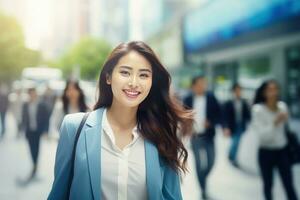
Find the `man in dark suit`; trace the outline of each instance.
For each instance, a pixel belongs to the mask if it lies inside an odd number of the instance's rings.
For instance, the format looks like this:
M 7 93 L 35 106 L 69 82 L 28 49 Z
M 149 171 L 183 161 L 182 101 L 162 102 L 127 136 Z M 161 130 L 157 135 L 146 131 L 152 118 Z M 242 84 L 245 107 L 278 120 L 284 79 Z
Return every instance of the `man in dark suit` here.
M 229 153 L 229 160 L 233 165 L 238 167 L 237 158 L 237 154 L 241 136 L 242 134 L 245 130 L 247 125 L 250 120 L 250 112 L 249 107 L 246 102 L 247 101 L 243 100 L 241 96 L 242 90 L 239 84 L 238 85 L 237 83 L 232 86 L 233 98 L 225 103 L 223 107 L 223 119 L 222 123 L 224 134 L 227 136 L 231 136 L 232 140 L 232 142 Z
M 28 180 L 31 180 L 36 174 L 38 157 L 39 153 L 40 139 L 41 134 L 45 131 L 45 129 L 47 121 L 46 115 L 47 111 L 46 105 L 42 102 L 38 101 L 38 97 L 35 88 L 30 88 L 28 91 L 29 97 L 29 101 L 27 102 L 23 105 L 22 114 L 22 126 L 24 129 L 26 137 L 28 141 L 29 146 L 33 164 L 33 168 Z
M 220 124 L 221 120 L 221 116 L 219 103 L 215 97 L 212 93 L 206 91 L 207 85 L 206 80 L 204 76 L 198 76 L 192 79 L 192 94 L 188 95 L 184 100 L 184 105 L 188 108 L 195 110 L 195 118 L 194 126 L 193 135 L 191 139 L 192 150 L 195 156 L 196 168 L 198 179 L 202 192 L 202 198 L 207 199 L 206 187 L 206 183 L 207 177 L 213 167 L 215 159 L 215 146 L 214 144 L 215 128 L 217 124 Z

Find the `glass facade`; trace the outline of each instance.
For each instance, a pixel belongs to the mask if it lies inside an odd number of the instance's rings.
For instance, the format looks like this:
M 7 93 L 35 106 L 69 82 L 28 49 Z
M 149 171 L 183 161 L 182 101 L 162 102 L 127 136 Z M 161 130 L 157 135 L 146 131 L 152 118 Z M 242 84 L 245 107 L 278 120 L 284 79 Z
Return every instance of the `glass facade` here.
M 286 90 L 284 90 L 286 98 L 287 103 L 288 103 L 291 115 L 294 117 L 300 118 L 300 67 L 300 45 L 296 46 L 287 48 L 286 53 L 286 60 L 287 72 L 286 74 L 287 86 Z
M 263 56 L 261 57 L 256 57 L 243 59 L 239 61 L 235 61 L 217 64 L 212 66 L 213 68 L 212 73 L 213 77 L 212 82 L 212 87 L 216 95 L 220 101 L 225 101 L 231 97 L 231 88 L 234 83 L 238 82 L 242 86 L 243 90 L 243 97 L 249 101 L 251 104 L 256 90 L 263 81 L 269 78 L 273 77 L 270 62 L 269 56 Z
M 226 63 L 222 63 L 218 64 L 213 67 L 213 75 L 212 84 L 214 92 L 217 97 L 220 101 L 224 101 L 230 98 L 231 94 L 231 89 L 232 85 L 236 82 L 237 78 L 237 71 L 238 63 L 236 62 L 228 62 Z

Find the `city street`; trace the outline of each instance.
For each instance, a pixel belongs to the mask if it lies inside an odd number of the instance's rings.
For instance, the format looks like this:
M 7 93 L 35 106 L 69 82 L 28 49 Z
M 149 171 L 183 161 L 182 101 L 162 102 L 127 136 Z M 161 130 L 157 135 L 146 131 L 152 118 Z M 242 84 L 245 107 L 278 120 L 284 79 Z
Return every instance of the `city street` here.
M 53 186 L 55 157 L 60 134 L 58 130 L 65 115 L 80 112 L 86 112 L 108 105 L 109 136 L 103 135 L 109 144 L 104 153 L 103 146 L 95 144 L 103 132 L 98 117 L 90 117 L 85 131 L 96 133 L 86 135 L 86 141 L 80 140 L 77 147 L 75 179 L 70 196 L 76 196 L 83 200 L 88 200 L 91 195 L 97 200 L 99 194 L 106 200 L 134 199 L 143 200 L 146 196 L 142 183 L 147 184 L 150 193 L 159 198 L 156 193 L 168 191 L 178 197 L 179 183 L 173 185 L 174 180 L 164 173 L 154 161 L 160 160 L 154 151 L 144 158 L 144 147 L 132 140 L 131 127 L 138 121 L 138 126 L 160 149 L 168 164 L 178 166 L 176 150 L 184 145 L 188 152 L 187 173 L 179 173 L 182 195 L 184 200 L 240 200 L 287 200 L 285 187 L 290 199 L 300 200 L 300 162 L 289 167 L 287 159 L 298 161 L 298 150 L 296 140 L 289 132 L 295 133 L 300 143 L 300 0 L 132 0 L 0 0 L 0 200 L 46 200 Z M 193 131 L 213 138 L 193 142 L 195 157 L 192 151 L 190 137 L 183 138 L 183 144 L 178 144 L 176 127 L 189 129 L 188 125 L 193 125 Z M 99 156 L 87 153 L 102 150 L 101 165 L 102 177 L 89 175 L 100 171 L 92 161 Z M 158 177 L 162 176 L 162 182 L 156 179 L 147 167 L 146 182 L 143 172 L 145 161 Z M 63 132 L 71 134 L 75 124 L 67 124 Z M 68 149 L 70 141 L 61 141 L 63 152 Z M 202 191 L 198 181 L 195 159 L 200 172 Z M 65 166 L 58 155 L 58 168 Z M 99 185 L 91 188 L 86 184 L 90 181 Z M 26 134 L 19 132 L 21 128 L 26 130 Z M 271 171 L 273 165 L 280 169 Z M 48 129 L 49 133 L 38 135 Z M 191 110 L 183 111 L 182 106 Z M 153 187 L 151 177 L 156 182 Z M 296 189 L 297 199 L 292 186 Z M 272 198 L 269 194 L 272 187 Z M 70 121 L 78 120 L 71 117 Z
M 46 138 L 42 138 L 41 146 L 40 163 L 38 171 L 38 176 L 29 185 L 20 185 L 19 182 L 27 177 L 31 169 L 30 157 L 28 147 L 24 137 L 16 139 L 16 131 L 13 119 L 10 113 L 7 115 L 8 132 L 6 136 L 0 143 L 0 161 L 1 165 L 0 170 L 0 200 L 35 200 L 46 199 L 52 184 L 53 176 L 53 169 L 55 153 L 57 142 Z M 231 166 L 227 160 L 226 155 L 230 140 L 224 137 L 220 133 L 216 138 L 217 154 L 215 166 L 209 178 L 208 187 L 208 194 L 215 200 L 262 200 L 261 182 L 257 172 L 255 157 L 255 142 L 250 141 L 254 139 L 248 132 L 243 139 L 239 159 L 242 167 L 246 169 L 246 173 Z M 190 161 L 190 172 L 183 179 L 182 191 L 185 200 L 199 200 L 201 195 L 197 182 L 193 165 L 193 158 L 190 152 L 189 163 Z M 284 193 L 278 175 L 276 174 L 274 189 L 274 194 L 275 200 L 285 200 Z M 300 197 L 300 165 L 293 168 L 297 192 Z
M 43 138 L 41 142 L 41 146 L 39 159 L 38 175 L 31 183 L 27 185 L 22 185 L 18 183 L 26 179 L 29 175 L 31 171 L 31 163 L 28 145 L 24 137 L 16 139 L 16 130 L 13 119 L 10 113 L 8 113 L 7 120 L 8 129 L 7 134 L 4 139 L 0 141 L 0 161 L 1 165 L 0 170 L 0 200 L 35 200 L 46 199 L 48 193 L 52 183 L 53 175 L 53 169 L 55 156 L 55 152 L 57 143 L 56 141 L 50 141 Z

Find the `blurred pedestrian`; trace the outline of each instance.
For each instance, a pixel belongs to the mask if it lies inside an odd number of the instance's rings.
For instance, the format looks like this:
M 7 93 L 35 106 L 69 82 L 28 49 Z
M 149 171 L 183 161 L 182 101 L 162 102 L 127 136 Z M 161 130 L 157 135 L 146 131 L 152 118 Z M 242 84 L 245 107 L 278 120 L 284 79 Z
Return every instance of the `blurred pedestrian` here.
M 66 82 L 66 84 L 65 89 L 64 89 L 62 97 L 56 102 L 50 118 L 50 123 L 49 132 L 51 135 L 58 136 L 59 129 L 63 119 L 65 115 L 73 113 L 81 112 L 85 112 L 89 110 L 85 102 L 85 98 L 83 90 L 80 87 L 78 82 L 73 80 L 70 80 Z
M 257 90 L 253 108 L 252 111 L 252 128 L 259 136 L 259 140 L 260 146 L 258 160 L 263 183 L 263 187 L 264 195 L 266 200 L 272 200 L 273 198 L 272 193 L 274 169 L 278 169 L 285 191 L 289 200 L 295 200 L 297 199 L 293 183 L 293 177 L 288 157 L 287 144 L 287 140 L 285 132 L 285 127 L 288 120 L 288 109 L 286 104 L 279 100 L 279 84 L 274 80 L 270 80 L 264 82 Z
M 241 137 L 245 130 L 247 125 L 250 120 L 250 112 L 249 107 L 247 103 L 243 98 L 242 100 L 242 90 L 241 86 L 237 83 L 235 83 L 232 87 L 232 99 L 229 100 L 224 104 L 222 113 L 223 119 L 222 121 L 223 131 L 226 136 L 230 136 L 232 139 L 231 148 L 230 146 L 229 157 L 228 155 L 229 160 L 233 165 L 238 167 L 237 156 L 238 149 Z
M 215 130 L 217 124 L 220 124 L 221 118 L 220 106 L 218 102 L 213 93 L 207 91 L 207 84 L 206 80 L 204 76 L 195 76 L 192 81 L 192 93 L 184 99 L 184 103 L 186 107 L 194 109 L 195 113 L 195 118 L 193 134 L 191 140 L 192 150 L 194 154 L 196 165 L 196 169 L 199 183 L 200 183 L 202 198 L 206 199 L 208 198 L 206 184 L 208 175 L 213 167 L 215 159 L 215 146 L 214 142 Z
M 46 120 L 46 114 L 47 110 L 46 105 L 42 102 L 44 101 L 39 101 L 36 90 L 35 88 L 29 88 L 28 91 L 29 98 L 28 102 L 25 102 L 22 111 L 22 125 L 25 131 L 26 138 L 28 142 L 30 150 L 31 158 L 32 158 L 33 166 L 31 173 L 28 178 L 28 181 L 35 177 L 37 171 L 39 151 L 40 147 L 40 138 L 41 134 L 45 131 Z
M 13 93 L 11 93 L 9 100 L 10 98 L 10 110 L 12 114 L 15 119 L 17 131 L 17 137 L 20 137 L 22 133 L 22 111 L 23 103 L 22 92 L 21 88 L 17 88 Z
M 8 102 L 8 92 L 6 87 L 4 86 L 6 85 L 1 84 L 0 87 L 0 117 L 1 121 L 0 130 L 0 139 L 3 138 L 6 131 L 6 117 L 9 100 Z
M 187 159 L 187 152 L 177 134 L 178 127 L 185 129 L 191 122 L 191 112 L 186 110 L 170 95 L 170 76 L 151 49 L 143 42 L 120 43 L 112 52 L 103 67 L 99 81 L 99 98 L 94 109 L 88 117 L 78 141 L 75 162 L 74 175 L 70 191 L 70 199 L 123 199 L 138 200 L 147 199 L 152 200 L 167 199 L 182 200 L 180 188 L 179 175 L 180 171 L 186 171 L 185 163 Z M 84 114 L 66 115 L 62 124 L 60 141 L 58 147 L 55 168 L 55 178 L 49 199 L 68 199 L 68 182 L 72 160 L 71 155 L 75 134 Z
M 56 101 L 56 96 L 54 92 L 50 87 L 51 86 L 47 85 L 46 89 L 42 97 L 42 100 L 45 104 L 47 109 L 46 118 L 47 121 L 45 127 L 45 132 L 44 134 L 48 135 L 49 131 L 50 118 Z

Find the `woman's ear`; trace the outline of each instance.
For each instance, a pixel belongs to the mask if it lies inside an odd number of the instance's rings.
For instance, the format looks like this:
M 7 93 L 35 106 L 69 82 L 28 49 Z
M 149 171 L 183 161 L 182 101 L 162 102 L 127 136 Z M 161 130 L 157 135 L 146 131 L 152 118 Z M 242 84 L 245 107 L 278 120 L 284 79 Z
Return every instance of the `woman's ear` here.
M 109 86 L 111 83 L 111 76 L 108 74 L 106 74 L 106 82 Z

